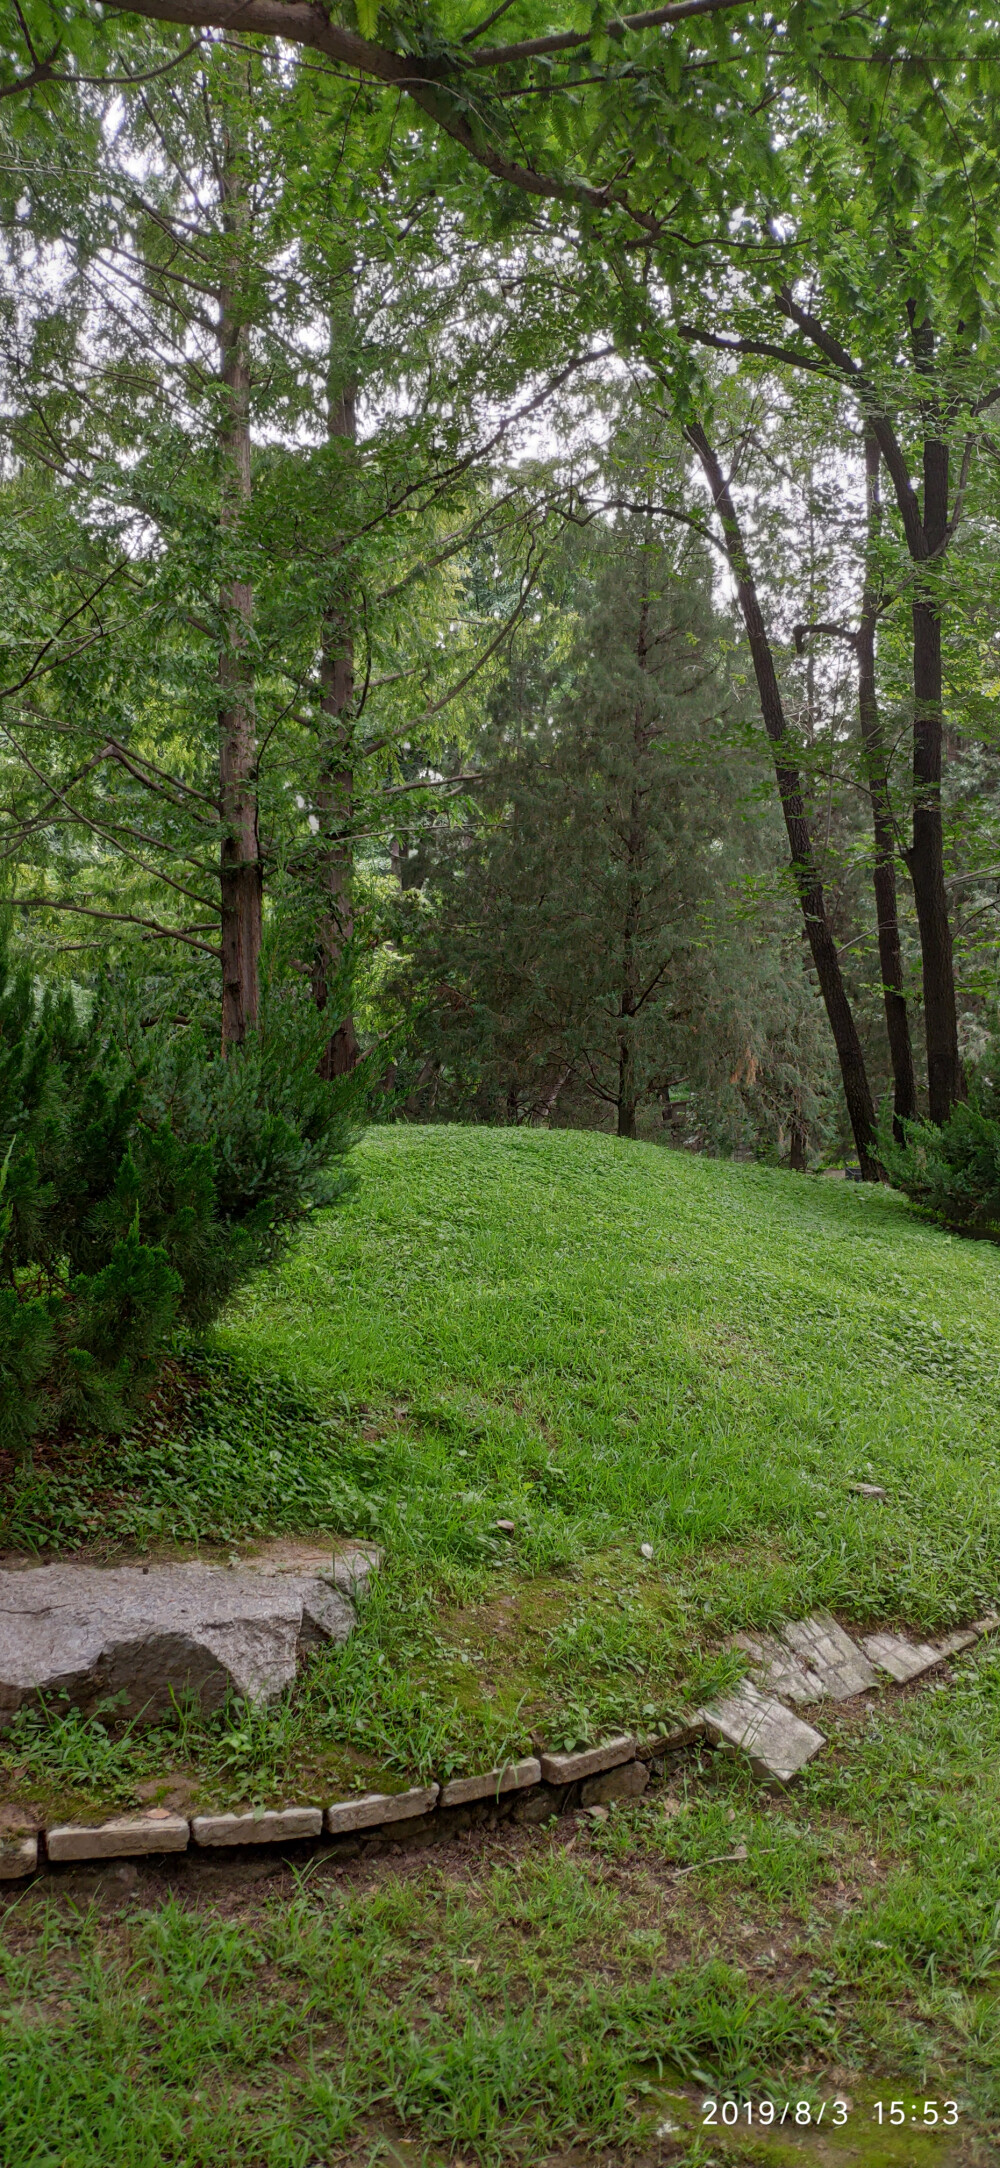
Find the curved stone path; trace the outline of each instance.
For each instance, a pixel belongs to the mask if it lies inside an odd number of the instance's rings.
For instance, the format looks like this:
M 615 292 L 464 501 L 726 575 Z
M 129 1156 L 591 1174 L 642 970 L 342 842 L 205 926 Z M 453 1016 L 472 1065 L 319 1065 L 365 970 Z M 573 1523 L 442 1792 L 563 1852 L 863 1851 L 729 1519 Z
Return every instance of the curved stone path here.
M 0 1832 L 0 1880 L 23 1879 L 44 1863 L 113 1859 L 199 1849 L 310 1841 L 355 1845 L 362 1840 L 423 1841 L 436 1824 L 454 1825 L 489 1813 L 514 1813 L 518 1820 L 539 1821 L 579 1806 L 601 1813 L 605 1801 L 641 1795 L 652 1773 L 662 1774 L 665 1757 L 704 1737 L 748 1757 L 752 1771 L 765 1782 L 787 1785 L 825 1745 L 825 1735 L 797 1710 L 850 1701 L 875 1689 L 887 1678 L 899 1686 L 918 1678 L 1000 1628 L 1000 1613 L 991 1613 L 971 1626 L 924 1643 L 888 1631 L 852 1636 L 824 1610 L 803 1620 L 783 1622 L 773 1634 L 739 1634 L 732 1641 L 750 1660 L 750 1676 L 731 1692 L 695 1710 L 669 1734 L 639 1739 L 627 1733 L 572 1753 L 546 1753 L 440 1785 L 433 1783 L 392 1794 L 355 1795 L 323 1806 L 311 1799 L 268 1810 L 183 1818 L 159 1808 L 91 1823 L 53 1825 L 45 1830 Z

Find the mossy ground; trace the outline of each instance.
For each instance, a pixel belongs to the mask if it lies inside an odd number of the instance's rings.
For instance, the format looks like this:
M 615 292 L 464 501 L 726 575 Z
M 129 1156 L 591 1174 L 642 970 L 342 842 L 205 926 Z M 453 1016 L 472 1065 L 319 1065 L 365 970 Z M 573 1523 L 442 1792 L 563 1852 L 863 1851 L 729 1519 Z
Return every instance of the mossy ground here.
M 203 1356 L 183 1355 L 166 1398 L 137 1437 L 10 1485 L 4 1541 L 11 1547 L 223 1546 L 228 1553 L 272 1530 L 375 1536 L 386 1567 L 348 1649 L 320 1659 L 287 1702 L 203 1724 L 187 1711 L 154 1736 L 54 1711 L 21 1723 L 0 1755 L 9 1803 L 116 1804 L 177 1790 L 190 1803 L 258 1801 L 463 1770 L 536 1737 L 564 1745 L 622 1725 L 649 1727 L 733 1670 L 726 1634 L 825 1602 L 849 1619 L 941 1628 L 993 1606 L 1000 1590 L 1000 1256 L 925 1228 L 890 1194 L 578 1135 L 431 1129 L 375 1132 L 360 1151 L 354 1199 L 312 1229 L 279 1274 L 255 1286 Z M 133 1917 L 41 1913 L 35 1896 L 9 1911 L 0 2138 L 19 2163 L 348 2163 L 393 2157 L 430 2162 L 774 2159 L 799 2142 L 817 2162 L 985 2161 L 1000 2121 L 1000 2020 L 994 1987 L 1000 1946 L 1000 1670 L 986 1647 L 945 1682 L 833 1721 L 830 1750 L 794 1796 L 768 1806 L 729 1763 L 693 1754 L 663 1798 L 614 1811 L 606 1827 L 495 1841 L 499 1854 L 395 1874 L 374 1867 L 234 1912 L 188 1892 Z M 670 2086 L 832 2089 L 837 2070 L 852 2098 L 961 2096 L 959 2133 L 852 2129 L 853 2156 L 829 2133 L 656 2133 Z M 857 1480 L 885 1487 L 885 1505 L 852 1494 Z M 747 1860 L 710 1866 L 740 1840 Z

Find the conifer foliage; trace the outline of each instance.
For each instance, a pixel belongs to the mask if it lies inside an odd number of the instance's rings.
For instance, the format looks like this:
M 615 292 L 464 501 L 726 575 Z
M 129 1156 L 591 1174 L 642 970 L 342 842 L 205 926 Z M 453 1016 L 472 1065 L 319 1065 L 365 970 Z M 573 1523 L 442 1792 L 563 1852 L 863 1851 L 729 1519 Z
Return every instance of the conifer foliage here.
M 702 1142 L 773 1144 L 780 1134 L 817 1137 L 814 1079 L 823 1064 L 817 1003 L 801 969 L 785 896 L 763 907 L 755 879 L 774 847 L 768 815 L 761 819 L 759 774 L 745 752 L 745 697 L 735 673 L 731 624 L 713 602 L 710 568 L 700 548 L 673 545 L 641 503 L 610 528 L 596 525 L 564 549 L 545 602 L 516 642 L 476 750 L 482 768 L 469 818 L 439 830 L 423 856 L 424 907 L 411 915 L 403 987 L 412 1003 L 411 1112 L 447 1111 L 503 1122 L 551 1120 L 613 1127 L 620 1136 L 671 1134 L 695 1113 Z
M 0 1449 L 19 1457 L 36 1437 L 70 1429 L 119 1429 L 152 1384 L 170 1334 L 179 1321 L 205 1325 L 244 1275 L 279 1251 L 290 1230 L 313 1206 L 330 1201 L 344 1181 L 337 1168 L 348 1141 L 348 1083 L 333 1088 L 315 1074 L 322 1028 L 314 1013 L 286 1000 L 244 1050 L 211 1057 L 196 1028 L 160 1038 L 133 1060 L 110 993 L 80 1001 L 71 988 L 39 991 L 27 964 L 13 959 L 6 941 L 0 951 Z

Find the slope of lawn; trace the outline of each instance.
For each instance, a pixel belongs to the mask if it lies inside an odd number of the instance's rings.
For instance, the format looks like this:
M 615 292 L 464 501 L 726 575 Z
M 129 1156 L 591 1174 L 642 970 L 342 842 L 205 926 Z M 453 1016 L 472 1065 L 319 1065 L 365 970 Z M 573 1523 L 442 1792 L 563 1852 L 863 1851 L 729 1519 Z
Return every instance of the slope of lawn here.
M 934 1626 L 984 1607 L 1000 1586 L 999 1491 L 1000 1254 L 921 1225 L 899 1198 L 869 1187 L 721 1163 L 580 1133 L 399 1128 L 374 1132 L 361 1152 L 353 1203 L 312 1231 L 276 1279 L 260 1283 L 221 1338 L 235 1358 L 278 1370 L 331 1408 L 366 1409 L 380 1435 L 369 1464 L 389 1545 L 441 1565 L 497 1555 L 496 1519 L 516 1522 L 509 1560 L 523 1574 L 588 1559 L 608 1545 L 654 1543 L 661 1573 L 688 1572 L 695 1552 L 729 1550 L 711 1574 L 713 1606 L 760 1618 L 773 1604 L 824 1598 L 870 1617 L 892 1614 Z M 852 1498 L 853 1480 L 885 1486 L 887 1507 Z
M 650 1729 L 734 1671 L 730 1629 L 826 1601 L 848 1618 L 935 1627 L 978 1614 L 1000 1594 L 997 1482 L 1000 1255 L 923 1227 L 893 1195 L 586 1136 L 437 1128 L 374 1131 L 359 1150 L 352 1200 L 310 1229 L 280 1272 L 258 1282 L 204 1352 L 187 1349 L 136 1437 L 40 1467 L 10 1495 L 5 1541 L 45 1554 L 82 1543 L 99 1558 L 144 1545 L 238 1551 L 272 1531 L 366 1535 L 384 1548 L 384 1567 L 348 1648 L 319 1657 L 295 1693 L 267 1712 L 235 1707 L 207 1723 L 181 1707 L 173 1725 L 143 1733 L 53 1708 L 0 1739 L 0 1784 L 10 1808 L 267 1801 L 463 1769 L 535 1737 L 567 1745 L 626 1723 Z M 168 1882 L 152 1864 L 106 1917 L 96 1877 L 0 1894 L 0 2156 L 30 2167 L 365 2168 L 378 2162 L 566 2168 L 743 2162 L 821 2168 L 974 2168 L 995 2158 L 1000 2124 L 1000 1654 L 987 1643 L 928 1686 L 822 1714 L 829 1747 L 792 1792 L 769 1799 L 736 1761 L 693 1747 L 643 1799 L 540 1831 L 502 1829 L 422 1855 L 272 1867 L 264 1886 L 181 1861 Z M 703 2098 L 743 2101 L 737 2129 L 705 2126 Z M 794 2105 L 780 2130 L 746 2122 L 746 2101 Z M 851 2102 L 843 2129 L 793 2122 L 838 2097 Z M 880 2125 L 878 2103 L 903 2099 L 907 2127 Z M 883 1487 L 886 1502 L 851 1494 L 855 1481 Z
M 293 1696 L 267 1712 L 234 1711 L 220 1726 L 180 1710 L 166 1759 L 203 1800 L 270 1797 L 296 1773 L 300 1788 L 450 1774 L 538 1739 L 566 1747 L 624 1725 L 651 1729 L 739 1671 L 729 1632 L 825 1602 L 856 1624 L 883 1618 L 933 1629 L 987 1609 L 1000 1593 L 997 1372 L 1000 1361 L 1000 1254 L 923 1226 L 897 1197 L 868 1187 L 720 1163 L 585 1134 L 402 1127 L 372 1131 L 358 1154 L 349 1204 L 317 1221 L 277 1273 L 260 1278 L 218 1334 L 214 1354 L 182 1363 L 141 1435 L 37 1474 L 13 1496 L 8 1543 L 85 1542 L 102 1557 L 131 1544 L 223 1544 L 228 1555 L 273 1530 L 364 1535 L 384 1548 L 383 1574 L 348 1650 L 321 1657 Z M 161 1734 L 124 1735 L 56 1710 L 22 1719 L 8 1747 L 23 1792 L 123 1802 L 165 1759 Z M 883 1488 L 885 1501 L 853 1493 L 856 1482 Z

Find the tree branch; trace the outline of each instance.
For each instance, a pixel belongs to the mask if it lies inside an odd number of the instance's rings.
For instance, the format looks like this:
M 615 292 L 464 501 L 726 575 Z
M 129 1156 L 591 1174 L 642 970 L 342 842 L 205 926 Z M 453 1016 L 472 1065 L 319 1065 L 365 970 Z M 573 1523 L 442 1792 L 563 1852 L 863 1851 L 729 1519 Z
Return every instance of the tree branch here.
M 46 897 L 15 896 L 10 899 L 12 906 L 19 909 L 35 909 L 68 911 L 111 923 L 120 923 L 138 926 L 153 937 L 177 940 L 212 957 L 216 962 L 221 959 L 221 948 L 196 937 L 210 929 L 206 928 L 181 929 L 164 926 L 158 921 L 133 914 L 103 910 L 82 902 Z
M 628 33 L 672 25 L 692 18 L 729 11 L 738 6 L 749 4 L 749 0 L 674 0 L 674 4 L 609 21 L 603 26 L 606 35 L 620 41 Z M 556 33 L 506 46 L 482 49 L 471 56 L 476 66 L 502 67 L 521 60 L 580 49 L 592 43 L 593 31 Z
M 387 49 L 330 20 L 322 7 L 307 0 L 105 0 L 116 11 L 199 29 L 212 29 L 277 38 L 318 51 L 349 70 L 379 81 L 404 93 L 493 176 L 523 192 L 553 201 L 582 202 L 602 211 L 615 203 L 646 232 L 654 234 L 660 229 L 656 216 L 635 206 L 612 185 L 598 189 L 578 177 L 558 179 L 538 172 L 486 143 L 465 115 L 465 87 L 472 71 L 495 70 L 541 54 L 588 45 L 591 33 L 569 32 L 519 45 L 466 51 L 429 60 Z M 749 0 L 675 0 L 675 4 L 608 25 L 608 34 L 617 35 L 747 6 Z

